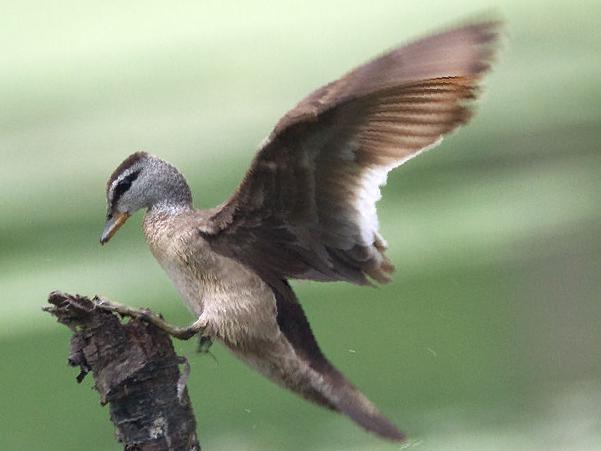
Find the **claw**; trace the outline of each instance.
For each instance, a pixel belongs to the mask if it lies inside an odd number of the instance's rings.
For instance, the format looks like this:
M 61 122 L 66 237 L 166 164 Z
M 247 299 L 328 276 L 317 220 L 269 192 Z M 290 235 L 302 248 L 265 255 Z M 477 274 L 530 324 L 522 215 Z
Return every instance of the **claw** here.
M 216 362 L 214 363 L 219 363 L 217 359 L 214 354 L 210 350 L 210 349 L 214 341 L 213 337 L 205 335 L 201 335 L 198 342 L 197 353 L 207 354 Z
M 209 353 L 209 349 L 210 349 L 213 343 L 213 338 L 209 336 L 205 336 L 203 335 L 199 337 L 199 338 L 197 350 L 198 353 Z

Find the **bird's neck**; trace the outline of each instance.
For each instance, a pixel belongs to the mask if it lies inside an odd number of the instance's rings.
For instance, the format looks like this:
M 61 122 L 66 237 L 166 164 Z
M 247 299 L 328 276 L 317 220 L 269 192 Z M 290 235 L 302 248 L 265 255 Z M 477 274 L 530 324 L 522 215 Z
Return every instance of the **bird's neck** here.
M 146 185 L 144 196 L 146 200 L 146 207 L 148 212 L 159 213 L 176 213 L 192 209 L 192 194 L 188 184 L 183 175 L 175 168 L 165 163 L 164 163 L 156 172 Z
M 161 261 L 161 256 L 165 248 L 168 248 L 174 231 L 181 229 L 181 224 L 185 222 L 187 216 L 194 212 L 191 204 L 160 202 L 154 204 L 146 210 L 143 222 L 143 228 L 146 240 L 156 258 Z
M 187 200 L 175 201 L 172 199 L 160 201 L 154 203 L 149 206 L 146 212 L 146 217 L 153 217 L 176 216 L 180 214 L 189 212 L 193 210 L 193 208 L 191 200 Z

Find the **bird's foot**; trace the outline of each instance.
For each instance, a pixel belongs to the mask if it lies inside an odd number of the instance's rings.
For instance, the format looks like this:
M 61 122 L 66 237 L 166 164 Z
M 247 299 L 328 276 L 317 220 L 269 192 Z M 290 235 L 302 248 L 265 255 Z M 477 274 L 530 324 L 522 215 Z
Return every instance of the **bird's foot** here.
M 197 351 L 199 353 L 209 353 L 209 351 L 213 343 L 213 338 L 209 336 L 203 335 L 199 336 Z
M 188 327 L 181 327 L 172 325 L 165 321 L 161 315 L 157 314 L 146 308 L 137 309 L 96 296 L 93 300 L 96 308 L 111 312 L 117 313 L 122 316 L 126 316 L 144 321 L 150 323 L 174 337 L 183 340 L 188 340 L 205 329 L 205 323 L 198 320 Z

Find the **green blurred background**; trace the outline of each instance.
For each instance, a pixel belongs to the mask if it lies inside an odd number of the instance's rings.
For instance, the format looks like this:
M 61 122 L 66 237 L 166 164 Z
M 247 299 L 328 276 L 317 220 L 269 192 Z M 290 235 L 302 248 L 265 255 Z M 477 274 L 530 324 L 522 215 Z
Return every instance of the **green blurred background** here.
M 144 149 L 175 163 L 190 180 L 197 206 L 213 206 L 225 199 L 239 182 L 258 144 L 281 115 L 311 90 L 390 47 L 491 8 L 507 19 L 509 36 L 473 122 L 439 147 L 392 173 L 379 206 L 382 229 L 397 269 L 394 282 L 377 290 L 341 284 L 294 284 L 325 352 L 412 440 L 404 447 L 419 450 L 601 450 L 601 148 L 601 10 L 598 0 L 572 2 L 525 0 L 490 2 L 477 0 L 246 2 L 88 2 L 64 0 L 1 2 L 0 21 L 0 450 L 116 450 L 112 427 L 89 381 L 76 385 L 76 370 L 66 366 L 70 332 L 39 310 L 51 289 L 105 297 L 160 310 L 170 321 L 186 325 L 192 320 L 145 245 L 137 216 L 104 249 L 97 243 L 105 215 L 104 183 L 113 168 L 131 152 Z M 387 450 L 400 449 L 363 432 L 346 419 L 313 406 L 276 387 L 239 363 L 217 344 L 213 349 L 217 360 L 195 354 L 195 343 L 178 343 L 179 352 L 191 358 L 192 372 L 189 387 L 197 415 L 199 436 L 206 450 Z

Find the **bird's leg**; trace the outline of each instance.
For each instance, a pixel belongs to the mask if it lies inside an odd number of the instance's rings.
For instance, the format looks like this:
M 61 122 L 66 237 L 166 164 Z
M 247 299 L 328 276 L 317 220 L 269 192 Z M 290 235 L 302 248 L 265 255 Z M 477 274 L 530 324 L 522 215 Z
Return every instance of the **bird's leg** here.
M 211 347 L 214 341 L 213 337 L 206 335 L 201 335 L 198 342 L 197 353 L 208 354 L 217 364 L 218 361 L 214 354 L 210 350 Z
M 197 352 L 200 353 L 209 353 L 209 351 L 213 343 L 213 338 L 209 336 L 205 335 L 201 335 L 199 338 Z
M 122 316 L 127 316 L 145 321 L 150 323 L 174 337 L 183 340 L 187 340 L 204 330 L 205 326 L 204 322 L 198 320 L 188 327 L 181 327 L 172 325 L 167 322 L 159 315 L 146 308 L 137 309 L 118 303 L 104 299 L 96 296 L 93 300 L 96 308 L 111 312 L 115 312 Z

